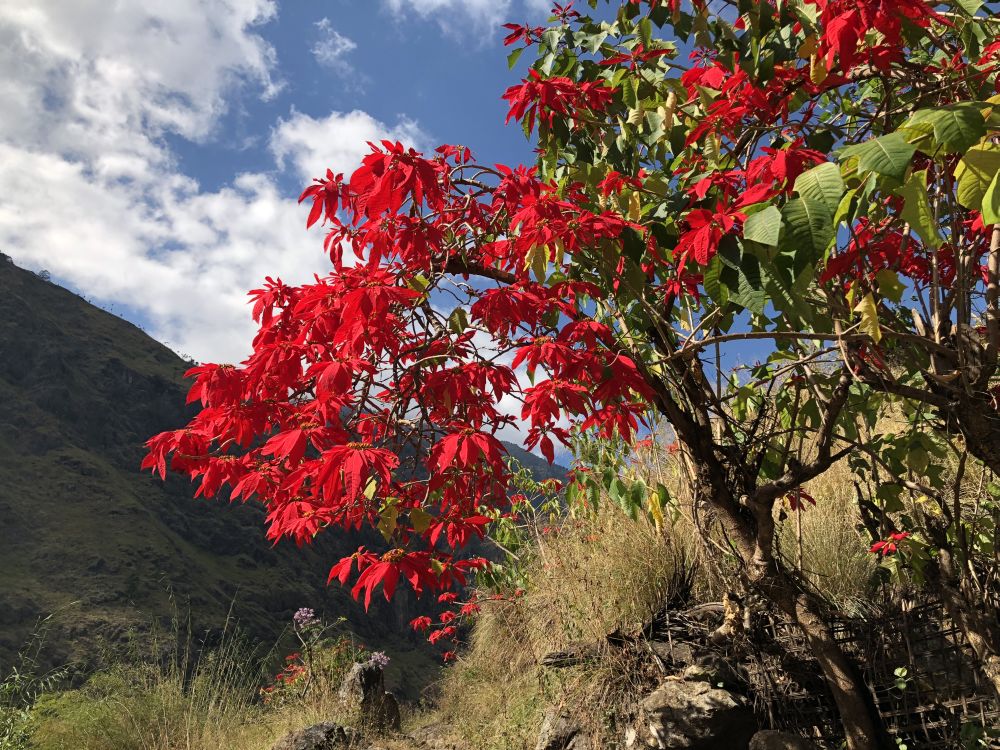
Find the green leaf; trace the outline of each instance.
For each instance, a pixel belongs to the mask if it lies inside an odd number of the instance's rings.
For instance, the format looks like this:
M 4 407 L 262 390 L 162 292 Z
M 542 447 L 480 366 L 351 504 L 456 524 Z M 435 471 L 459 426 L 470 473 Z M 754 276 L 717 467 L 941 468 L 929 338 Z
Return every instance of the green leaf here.
M 525 49 L 524 47 L 515 49 L 507 56 L 507 60 L 509 69 L 513 69 Z
M 963 102 L 931 109 L 924 109 L 914 112 L 901 128 L 906 134 L 909 141 L 926 154 L 934 156 L 941 152 L 950 153 L 963 152 L 978 142 L 986 134 L 986 125 L 982 114 L 983 104 L 974 102 Z
M 782 215 L 780 210 L 772 205 L 747 217 L 744 223 L 744 229 L 743 233 L 744 239 L 775 247 L 778 244 L 782 222 Z
M 921 445 L 913 445 L 909 450 L 907 454 L 906 461 L 907 466 L 918 475 L 923 475 L 927 469 L 929 461 L 929 457 L 927 452 Z
M 788 201 L 781 211 L 786 231 L 781 244 L 790 250 L 796 258 L 796 266 L 803 265 L 799 259 L 800 256 L 810 261 L 817 259 L 823 254 L 834 236 L 831 214 L 823 203 L 800 197 Z
M 989 188 L 1000 170 L 1000 147 L 992 145 L 982 145 L 970 149 L 960 161 L 955 171 L 955 175 L 957 179 L 957 198 L 962 205 L 971 209 L 978 210 L 982 207 L 983 201 Z
M 904 199 L 904 205 L 901 213 L 902 217 L 919 236 L 925 245 L 937 249 L 941 246 L 943 239 L 939 233 L 937 223 L 934 219 L 927 197 L 927 169 L 917 172 L 913 172 L 902 187 L 894 191 Z
M 466 310 L 462 307 L 458 307 L 453 310 L 448 319 L 448 326 L 451 331 L 456 334 L 460 334 L 467 330 L 469 324 Z
M 647 18 L 643 18 L 638 25 L 638 31 L 640 39 L 645 47 L 649 47 L 652 46 L 652 26 L 651 21 Z
M 872 294 L 869 293 L 854 307 L 854 311 L 861 315 L 860 330 L 870 336 L 875 343 L 878 344 L 882 336 L 878 320 L 877 305 Z
M 841 199 L 834 214 L 833 222 L 835 226 L 839 226 L 842 221 L 850 221 L 854 211 L 856 210 L 855 202 L 858 188 L 856 187 L 848 190 Z
M 878 284 L 879 294 L 897 304 L 901 301 L 902 295 L 905 289 L 905 285 L 900 280 L 898 274 L 894 271 L 886 269 L 876 272 L 876 280 Z
M 728 288 L 721 284 L 720 276 L 722 264 L 720 256 L 716 255 L 710 261 L 703 274 L 703 285 L 706 293 L 717 305 L 721 306 L 725 305 L 729 298 Z
M 732 297 L 732 301 L 757 314 L 763 314 L 768 301 L 767 295 L 762 282 L 759 262 L 756 257 L 745 252 L 741 259 L 738 274 L 738 286 L 736 292 Z
M 987 189 L 982 202 L 982 216 L 984 224 L 995 224 L 1000 223 L 1000 171 L 994 176 L 992 181 Z
M 888 513 L 898 512 L 904 510 L 905 506 L 901 499 L 902 487 L 899 485 L 886 483 L 879 486 L 876 491 L 876 497 L 882 501 L 883 510 Z
M 845 188 L 839 167 L 833 163 L 827 162 L 816 166 L 802 173 L 796 180 L 794 184 L 794 189 L 801 197 L 809 199 L 826 207 L 831 217 L 836 213 Z
M 895 179 L 901 183 L 915 150 L 915 146 L 907 142 L 902 133 L 897 131 L 862 143 L 843 148 L 838 155 L 841 162 L 854 157 L 858 158 L 858 172 L 872 172 Z
M 623 102 L 628 109 L 637 109 L 639 102 L 635 80 L 631 78 L 627 78 L 623 82 L 621 87 Z
M 980 7 L 984 4 L 983 0 L 956 0 L 952 3 L 953 7 L 959 7 L 966 11 L 970 16 L 974 16 L 978 11 Z

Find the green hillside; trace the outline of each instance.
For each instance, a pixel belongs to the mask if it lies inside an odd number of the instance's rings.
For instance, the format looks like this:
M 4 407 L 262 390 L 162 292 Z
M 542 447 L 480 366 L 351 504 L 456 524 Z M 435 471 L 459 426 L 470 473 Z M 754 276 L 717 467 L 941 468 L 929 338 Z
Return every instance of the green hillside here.
M 241 626 L 262 643 L 278 636 L 297 607 L 310 606 L 330 617 L 345 616 L 351 628 L 368 644 L 396 651 L 422 648 L 422 640 L 407 631 L 412 602 L 402 597 L 391 606 L 379 601 L 367 616 L 340 586 L 324 587 L 330 563 L 357 547 L 361 540 L 331 531 L 306 550 L 283 543 L 274 548 L 265 540 L 260 508 L 192 500 L 192 486 L 176 477 L 164 483 L 138 471 L 143 441 L 157 431 L 177 427 L 185 421 L 183 372 L 187 363 L 133 325 L 99 309 L 74 294 L 0 258 L 0 662 L 6 667 L 39 617 L 64 608 L 50 640 L 49 662 L 95 662 L 105 643 L 113 647 L 127 637 L 128 629 L 190 611 L 196 630 L 218 628 L 233 601 Z M 549 465 L 512 447 L 539 475 L 551 472 Z

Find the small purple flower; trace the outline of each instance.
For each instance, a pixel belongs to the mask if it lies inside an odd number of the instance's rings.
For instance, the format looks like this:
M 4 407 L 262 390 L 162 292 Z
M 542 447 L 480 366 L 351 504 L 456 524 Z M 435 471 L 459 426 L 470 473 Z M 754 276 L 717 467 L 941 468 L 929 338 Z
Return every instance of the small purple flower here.
M 299 608 L 293 616 L 293 622 L 295 627 L 300 630 L 309 627 L 318 623 L 318 619 L 315 614 L 314 610 L 310 608 Z
M 376 651 L 371 654 L 369 662 L 382 669 L 385 669 L 388 665 L 390 661 L 390 657 L 381 651 Z

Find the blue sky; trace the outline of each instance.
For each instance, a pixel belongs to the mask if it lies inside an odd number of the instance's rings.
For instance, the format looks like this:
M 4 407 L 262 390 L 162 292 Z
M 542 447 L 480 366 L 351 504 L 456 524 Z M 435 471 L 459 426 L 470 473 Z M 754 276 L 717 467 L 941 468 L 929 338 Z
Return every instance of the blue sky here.
M 100 0 L 35 0 L 0 4 L 0 244 L 22 267 L 49 270 L 55 279 L 140 324 L 159 340 L 200 361 L 235 361 L 247 353 L 252 331 L 244 294 L 268 274 L 300 282 L 325 269 L 320 233 L 304 231 L 305 211 L 294 202 L 304 183 L 329 167 L 349 173 L 366 150 L 364 141 L 390 136 L 427 149 L 446 142 L 464 143 L 485 161 L 531 161 L 531 148 L 516 125 L 505 127 L 502 93 L 519 75 L 507 70 L 502 22 L 545 22 L 547 0 L 393 0 L 304 2 L 296 0 L 135 0 L 119 5 Z
M 266 138 L 270 128 L 293 110 L 320 120 L 333 110 L 346 111 L 360 109 L 387 125 L 411 119 L 434 144 L 463 142 L 486 159 L 505 162 L 532 159 L 530 148 L 519 127 L 503 125 L 507 109 L 500 96 L 522 70 L 508 70 L 500 20 L 543 22 L 548 14 L 536 4 L 509 3 L 507 12 L 477 12 L 472 3 L 452 2 L 436 11 L 418 12 L 421 3 L 402 3 L 397 11 L 390 3 L 329 0 L 325 3 L 296 2 L 280 4 L 278 16 L 257 31 L 278 53 L 282 90 L 270 100 L 247 96 L 220 121 L 221 129 L 240 138 Z M 199 177 L 207 189 L 218 189 L 239 171 L 270 168 L 273 156 L 265 149 L 217 142 L 195 143 L 176 137 L 172 144 L 185 169 Z

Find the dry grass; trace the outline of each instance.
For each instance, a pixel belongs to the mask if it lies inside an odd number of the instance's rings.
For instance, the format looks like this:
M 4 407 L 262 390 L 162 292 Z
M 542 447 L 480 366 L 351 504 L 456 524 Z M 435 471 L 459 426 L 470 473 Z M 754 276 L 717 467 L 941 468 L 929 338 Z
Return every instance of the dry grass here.
M 472 632 L 468 647 L 438 685 L 440 710 L 435 714 L 413 717 L 413 723 L 440 721 L 452 726 L 475 750 L 524 750 L 534 747 L 545 708 L 558 705 L 578 718 L 600 748 L 623 731 L 615 723 L 658 677 L 617 651 L 576 667 L 554 670 L 540 668 L 541 657 L 575 643 L 597 643 L 613 630 L 631 631 L 684 588 L 694 601 L 717 601 L 734 580 L 724 556 L 705 554 L 692 521 L 693 508 L 679 456 L 665 453 L 661 445 L 638 457 L 626 471 L 669 487 L 673 500 L 663 529 L 644 517 L 633 520 L 608 501 L 593 511 L 558 518 L 549 533 L 540 533 L 526 565 L 526 592 L 518 599 L 487 602 Z M 137 665 L 107 671 L 80 689 L 48 697 L 39 704 L 32 742 L 40 750 L 264 750 L 286 732 L 323 720 L 350 721 L 336 701 L 334 681 L 317 685 L 305 699 L 264 707 L 258 699 L 259 663 L 234 643 L 191 667 Z M 846 465 L 840 464 L 805 488 L 818 502 L 801 513 L 778 509 L 780 551 L 788 562 L 837 607 L 848 608 L 870 597 L 876 562 L 860 532 L 851 475 Z
M 634 698 L 643 675 L 611 658 L 601 659 L 581 667 L 556 671 L 540 669 L 541 657 L 576 642 L 597 642 L 614 629 L 633 630 L 675 593 L 677 581 L 687 571 L 689 550 L 642 519 L 634 521 L 607 505 L 590 518 L 566 519 L 557 532 L 541 536 L 530 570 L 526 593 L 514 601 L 491 602 L 476 623 L 469 649 L 447 673 L 442 689 L 443 718 L 458 728 L 472 747 L 511 750 L 533 747 L 545 706 L 561 705 L 574 712 L 586 705 L 586 716 L 581 717 L 599 746 L 621 706 Z
M 789 510 L 780 527 L 779 546 L 790 566 L 799 569 L 814 588 L 837 608 L 846 612 L 854 612 L 871 600 L 876 588 L 874 575 L 878 567 L 877 558 L 869 552 L 870 541 L 861 529 L 861 522 L 850 471 L 845 461 L 835 465 L 825 474 L 809 483 L 805 488 L 817 501 L 799 513 Z

